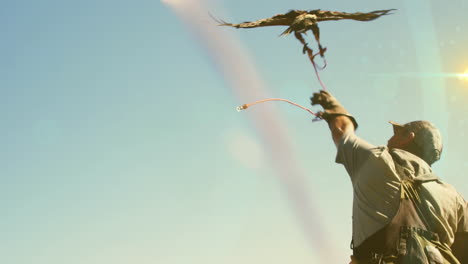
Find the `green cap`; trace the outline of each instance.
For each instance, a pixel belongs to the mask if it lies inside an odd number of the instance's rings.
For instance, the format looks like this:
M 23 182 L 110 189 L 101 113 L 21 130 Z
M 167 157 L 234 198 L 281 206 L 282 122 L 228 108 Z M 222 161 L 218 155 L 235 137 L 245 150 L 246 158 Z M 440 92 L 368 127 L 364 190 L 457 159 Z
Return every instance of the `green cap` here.
M 390 121 L 394 129 L 404 129 L 415 134 L 415 138 L 414 141 L 417 147 L 421 150 L 421 154 L 420 158 L 424 160 L 430 165 L 439 160 L 442 152 L 443 147 L 441 135 L 439 130 L 431 123 L 427 121 L 415 121 L 407 123 L 403 125 Z

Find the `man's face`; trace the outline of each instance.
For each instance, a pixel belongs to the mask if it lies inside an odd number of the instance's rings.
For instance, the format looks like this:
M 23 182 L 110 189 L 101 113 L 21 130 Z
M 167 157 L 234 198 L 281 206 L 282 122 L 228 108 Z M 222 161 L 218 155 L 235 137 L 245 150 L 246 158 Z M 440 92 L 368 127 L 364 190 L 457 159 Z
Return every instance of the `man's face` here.
M 388 141 L 387 146 L 390 149 L 396 148 L 403 149 L 410 142 L 411 142 L 414 137 L 414 133 L 412 137 L 411 134 L 413 133 L 408 133 L 408 132 L 405 128 L 396 126 L 393 126 L 394 134 Z

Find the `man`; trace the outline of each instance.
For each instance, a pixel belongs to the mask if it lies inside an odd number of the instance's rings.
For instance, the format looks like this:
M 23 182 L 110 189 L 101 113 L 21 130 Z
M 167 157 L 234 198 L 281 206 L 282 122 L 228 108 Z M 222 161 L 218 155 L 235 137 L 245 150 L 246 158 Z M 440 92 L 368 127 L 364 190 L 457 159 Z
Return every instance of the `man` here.
M 354 132 L 357 127 L 357 122 L 331 94 L 325 91 L 320 91 L 311 98 L 312 105 L 321 105 L 325 110 L 319 114 L 327 121 L 337 150 L 336 162 L 344 165 L 351 179 L 353 187 L 353 235 L 352 242 L 353 254 L 351 263 L 409 263 L 413 264 L 432 263 L 457 263 L 468 264 L 468 205 L 461 195 L 450 185 L 443 182 L 432 172 L 431 165 L 439 159 L 442 151 L 442 143 L 439 131 L 428 121 L 417 121 L 402 125 L 392 122 L 394 134 L 388 141 L 387 146 L 376 147 L 357 137 Z

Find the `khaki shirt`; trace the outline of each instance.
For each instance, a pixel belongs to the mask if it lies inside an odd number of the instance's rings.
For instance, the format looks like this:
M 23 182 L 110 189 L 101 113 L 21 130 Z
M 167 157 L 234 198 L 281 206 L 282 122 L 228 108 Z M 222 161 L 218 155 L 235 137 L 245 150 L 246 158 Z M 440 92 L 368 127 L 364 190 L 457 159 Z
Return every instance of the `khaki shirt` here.
M 391 150 L 395 154 L 395 161 L 390 154 L 390 151 L 386 146 L 374 146 L 354 135 L 354 133 L 349 133 L 342 138 L 338 148 L 336 162 L 344 165 L 350 177 L 353 187 L 353 238 L 354 246 L 358 246 L 366 239 L 388 224 L 397 212 L 399 206 L 400 192 L 400 177 L 397 173 L 395 167 L 396 162 L 411 172 L 413 177 L 433 172 L 431 167 L 424 161 L 411 153 L 397 149 Z M 422 198 L 431 208 L 431 214 L 427 217 L 433 225 L 433 231 L 438 233 L 442 242 L 451 246 L 456 232 L 468 232 L 468 214 L 467 203 L 459 193 L 450 185 L 440 181 L 427 183 L 421 194 Z

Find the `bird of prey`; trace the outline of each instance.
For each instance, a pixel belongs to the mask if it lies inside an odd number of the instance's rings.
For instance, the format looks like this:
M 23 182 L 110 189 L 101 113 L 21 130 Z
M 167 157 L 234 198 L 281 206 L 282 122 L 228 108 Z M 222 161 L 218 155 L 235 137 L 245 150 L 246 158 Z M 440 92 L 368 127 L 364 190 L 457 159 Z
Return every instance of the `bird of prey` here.
M 313 59 L 317 54 L 313 54 L 312 49 L 309 48 L 302 35 L 311 29 L 319 48 L 319 53 L 323 58 L 326 48 L 323 48 L 320 42 L 320 34 L 318 24 L 318 22 L 334 20 L 338 20 L 349 19 L 361 21 L 371 21 L 389 13 L 396 9 L 378 10 L 366 13 L 357 12 L 355 13 L 351 13 L 332 11 L 323 11 L 319 9 L 309 11 L 301 10 L 292 10 L 285 14 L 278 14 L 270 18 L 262 19 L 252 22 L 245 22 L 237 24 L 229 23 L 217 20 L 220 26 L 228 26 L 238 28 L 250 28 L 270 26 L 289 26 L 280 36 L 287 35 L 294 32 L 295 37 L 303 44 L 303 53 L 307 52 L 311 62 L 315 65 Z

